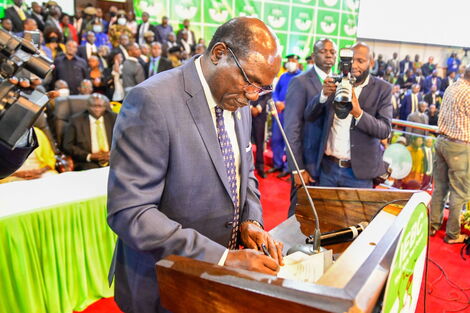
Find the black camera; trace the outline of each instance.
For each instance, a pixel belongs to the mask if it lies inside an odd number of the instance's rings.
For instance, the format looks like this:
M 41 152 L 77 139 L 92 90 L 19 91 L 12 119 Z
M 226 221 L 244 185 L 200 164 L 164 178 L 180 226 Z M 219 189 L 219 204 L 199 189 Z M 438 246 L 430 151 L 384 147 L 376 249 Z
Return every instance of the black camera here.
M 353 50 L 348 48 L 344 48 L 340 50 L 339 75 L 332 76 L 337 86 L 337 87 L 333 103 L 336 116 L 340 119 L 345 119 L 348 115 L 352 109 L 352 89 L 356 79 L 351 73 L 353 54 Z
M 31 74 L 41 79 L 45 79 L 53 70 L 53 62 L 46 57 L 42 56 L 32 41 L 20 38 L 0 29 L 0 78 L 3 80 L 0 84 L 0 140 L 13 149 L 18 141 L 34 123 L 44 109 L 49 99 L 47 95 L 37 90 L 23 89 L 19 86 L 8 81 L 12 78 L 25 78 L 32 79 Z

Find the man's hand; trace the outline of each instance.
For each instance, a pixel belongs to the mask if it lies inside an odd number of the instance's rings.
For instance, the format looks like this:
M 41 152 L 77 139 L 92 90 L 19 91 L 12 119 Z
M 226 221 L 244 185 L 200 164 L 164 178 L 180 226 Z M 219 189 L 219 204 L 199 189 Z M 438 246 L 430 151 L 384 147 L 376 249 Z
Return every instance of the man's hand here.
M 350 113 L 351 114 L 355 117 L 353 118 L 357 118 L 362 115 L 363 110 L 361 108 L 357 98 L 355 94 L 354 89 L 352 89 L 352 109 Z
M 282 112 L 283 111 L 285 107 L 285 103 L 282 101 L 278 101 L 276 103 L 275 102 L 276 108 L 278 112 Z
M 252 116 L 254 117 L 258 116 L 260 112 L 258 111 L 257 107 L 254 106 L 250 106 Z
M 241 237 L 243 243 L 246 248 L 262 251 L 262 243 L 266 246 L 270 255 L 278 264 L 283 265 L 282 256 L 282 252 L 283 244 L 280 242 L 274 241 L 270 235 L 265 231 L 261 228 L 253 223 L 249 222 L 241 223 L 240 229 Z
M 90 155 L 90 159 L 93 161 L 104 162 L 109 161 L 109 152 L 99 151 L 101 152 L 93 153 Z
M 302 172 L 301 171 L 300 176 L 301 174 L 304 180 L 307 185 L 310 183 L 314 183 L 315 181 L 309 174 L 306 170 Z M 301 180 L 299 174 L 294 174 L 294 181 L 295 185 L 297 188 L 302 186 Z
M 276 275 L 279 270 L 279 266 L 275 260 L 269 257 L 264 255 L 262 252 L 250 249 L 246 249 L 242 250 L 229 250 L 226 260 L 224 265 L 263 273 L 271 275 Z
M 324 81 L 323 86 L 323 90 L 322 88 L 323 94 L 327 97 L 328 97 L 336 92 L 336 89 L 337 87 L 332 77 L 327 77 Z

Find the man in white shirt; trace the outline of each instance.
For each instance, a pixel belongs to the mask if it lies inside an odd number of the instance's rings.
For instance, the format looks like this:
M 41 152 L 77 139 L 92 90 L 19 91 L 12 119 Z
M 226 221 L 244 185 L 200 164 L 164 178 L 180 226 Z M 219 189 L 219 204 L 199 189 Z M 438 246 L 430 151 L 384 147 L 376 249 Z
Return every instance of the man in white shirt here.
M 88 59 L 93 55 L 97 55 L 98 51 L 98 50 L 95 44 L 96 38 L 94 32 L 90 31 L 88 31 L 86 35 L 86 43 L 78 47 L 78 52 L 77 54 L 88 62 Z
M 320 156 L 321 164 L 319 185 L 324 186 L 364 188 L 371 188 L 373 178 L 383 175 L 386 171 L 387 167 L 382 158 L 383 153 L 380 147 L 380 140 L 387 138 L 391 131 L 391 122 L 393 109 L 391 100 L 392 86 L 387 82 L 369 75 L 370 70 L 374 63 L 369 46 L 363 43 L 356 43 L 352 48 L 354 52 L 352 63 L 352 74 L 356 79 L 352 91 L 352 109 L 344 119 L 339 118 L 335 112 L 335 105 L 334 100 L 337 87 L 333 78 L 327 77 L 324 82 L 322 92 L 309 103 L 305 111 L 305 118 L 309 121 L 314 121 L 320 118 L 325 118 L 323 129 L 322 140 L 320 144 L 320 152 L 325 154 Z
M 149 31 L 153 32 L 155 35 L 156 31 L 155 26 L 150 24 L 149 17 L 149 13 L 147 12 L 143 12 L 142 15 L 142 23 L 138 25 L 137 34 L 137 38 L 136 38 L 139 45 L 146 43 L 145 38 L 145 33 Z

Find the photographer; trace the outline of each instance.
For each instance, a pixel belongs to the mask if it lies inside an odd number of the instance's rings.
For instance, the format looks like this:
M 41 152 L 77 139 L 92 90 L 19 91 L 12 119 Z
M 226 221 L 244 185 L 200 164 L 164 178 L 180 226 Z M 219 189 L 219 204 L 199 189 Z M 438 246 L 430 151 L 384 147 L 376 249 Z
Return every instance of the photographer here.
M 346 118 L 340 119 L 335 113 L 335 107 L 334 100 L 337 87 L 333 77 L 327 77 L 324 82 L 322 92 L 311 100 L 305 110 L 305 120 L 314 121 L 320 118 L 325 118 L 322 138 L 319 148 L 323 153 L 320 157 L 321 165 L 319 185 L 324 186 L 366 188 L 372 188 L 374 178 L 385 173 L 386 168 L 382 158 L 383 153 L 380 147 L 380 140 L 388 137 L 391 131 L 392 108 L 391 97 L 392 85 L 368 74 L 374 63 L 369 46 L 363 43 L 356 43 L 353 47 L 352 68 L 351 73 L 356 79 L 352 89 L 352 108 Z

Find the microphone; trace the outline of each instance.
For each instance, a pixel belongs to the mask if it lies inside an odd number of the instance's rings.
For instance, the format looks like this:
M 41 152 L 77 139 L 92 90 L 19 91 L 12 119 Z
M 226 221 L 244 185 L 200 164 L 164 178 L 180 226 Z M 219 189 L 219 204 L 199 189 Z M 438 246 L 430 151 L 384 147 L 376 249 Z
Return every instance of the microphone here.
M 346 242 L 354 239 L 368 226 L 368 222 L 363 221 L 357 225 L 346 228 L 341 229 L 334 231 L 322 233 L 320 239 L 322 245 L 328 245 Z
M 318 217 L 313 201 L 309 193 L 305 182 L 303 178 L 300 174 L 300 169 L 299 167 L 288 140 L 283 127 L 278 116 L 278 113 L 274 101 L 269 98 L 268 103 L 271 113 L 275 120 L 281 132 L 281 134 L 286 144 L 287 150 L 289 154 L 293 161 L 295 169 L 299 175 L 303 188 L 304 189 L 314 216 L 315 220 L 315 230 L 313 235 L 308 237 L 312 239 L 308 243 L 304 244 L 300 244 L 290 248 L 286 254 L 290 254 L 299 251 L 309 255 L 315 254 L 320 252 L 320 239 L 321 235 Z

